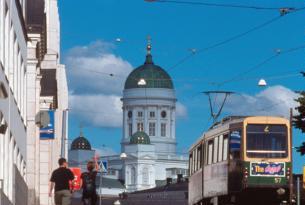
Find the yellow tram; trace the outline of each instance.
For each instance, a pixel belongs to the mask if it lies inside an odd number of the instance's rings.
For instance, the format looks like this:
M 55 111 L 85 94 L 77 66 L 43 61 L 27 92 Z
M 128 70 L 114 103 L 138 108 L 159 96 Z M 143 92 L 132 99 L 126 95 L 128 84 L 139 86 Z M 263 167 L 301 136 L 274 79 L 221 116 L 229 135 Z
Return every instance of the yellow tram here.
M 290 184 L 292 179 L 291 166 L 291 129 L 289 120 L 279 117 L 262 116 L 244 117 L 235 116 L 225 118 L 219 122 L 214 124 L 209 130 L 205 132 L 195 144 L 191 148 L 189 152 L 189 166 L 190 170 L 189 189 L 189 205 L 211 204 L 211 201 L 217 200 L 218 204 L 224 205 L 233 204 L 264 204 L 268 205 L 284 203 L 289 203 Z

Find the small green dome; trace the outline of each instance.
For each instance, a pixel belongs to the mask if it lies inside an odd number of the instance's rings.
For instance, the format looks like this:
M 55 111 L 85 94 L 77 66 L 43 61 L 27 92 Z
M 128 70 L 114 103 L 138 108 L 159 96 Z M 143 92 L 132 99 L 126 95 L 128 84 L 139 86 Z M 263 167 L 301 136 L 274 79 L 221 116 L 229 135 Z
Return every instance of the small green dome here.
M 147 54 L 145 63 L 141 66 L 132 71 L 125 82 L 125 89 L 140 88 L 165 88 L 172 89 L 174 88 L 172 80 L 168 73 L 163 69 L 159 66 L 155 65 L 152 60 L 152 56 L 151 54 Z M 140 85 L 138 84 L 140 79 L 144 79 L 146 83 L 146 85 Z
M 150 144 L 150 139 L 148 135 L 144 132 L 143 131 L 139 131 L 135 133 L 131 136 L 130 140 L 130 144 Z

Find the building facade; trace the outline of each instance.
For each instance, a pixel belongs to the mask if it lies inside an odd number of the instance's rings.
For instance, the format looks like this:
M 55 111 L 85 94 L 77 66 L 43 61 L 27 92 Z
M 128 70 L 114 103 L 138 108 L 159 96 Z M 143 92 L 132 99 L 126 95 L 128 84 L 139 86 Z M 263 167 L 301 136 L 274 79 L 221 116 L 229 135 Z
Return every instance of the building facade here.
M 27 36 L 25 24 L 25 16 L 26 0 L 1 0 L 0 3 L 0 188 L 1 204 L 27 204 L 21 202 L 26 201 L 27 196 L 26 173 L 27 160 L 26 139 L 27 139 L 26 126 L 27 107 L 25 98 L 26 94 L 27 46 Z M 18 187 L 14 186 L 18 183 Z
M 125 185 L 128 192 L 130 192 L 152 188 L 164 183 L 167 178 L 174 178 L 179 174 L 187 175 L 188 165 L 188 160 L 186 156 L 177 155 L 176 146 L 176 100 L 174 86 L 171 78 L 165 70 L 153 63 L 151 52 L 151 46 L 149 42 L 145 61 L 143 65 L 133 70 L 126 79 L 122 97 L 123 107 L 123 131 L 121 143 L 121 152 L 124 153 L 124 158 L 116 157 L 112 157 L 108 159 L 109 167 L 121 171 L 121 179 L 125 181 Z
M 58 10 L 57 0 L 27 0 L 27 30 L 28 34 L 27 51 L 28 56 L 27 61 L 27 144 L 27 182 L 29 187 L 28 204 L 35 205 L 50 205 L 52 202 L 48 195 L 48 187 L 50 176 L 53 170 L 58 167 L 57 161 L 60 156 L 67 157 L 67 144 L 68 94 L 67 83 L 65 69 L 64 65 L 60 64 L 60 24 Z M 52 112 L 54 116 L 54 121 L 46 124 L 51 124 L 50 135 L 42 138 L 41 119 L 42 114 Z

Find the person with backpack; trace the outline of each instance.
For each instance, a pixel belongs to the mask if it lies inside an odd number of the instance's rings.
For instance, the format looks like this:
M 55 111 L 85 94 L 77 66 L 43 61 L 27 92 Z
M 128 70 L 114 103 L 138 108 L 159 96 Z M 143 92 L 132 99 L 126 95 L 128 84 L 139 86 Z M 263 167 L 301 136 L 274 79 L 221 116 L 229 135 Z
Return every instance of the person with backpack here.
M 93 161 L 89 161 L 87 164 L 87 168 L 88 172 L 86 172 L 82 173 L 81 178 L 82 179 L 81 186 L 83 190 L 82 199 L 84 205 L 96 205 L 97 201 L 96 183 L 96 179 L 97 171 L 94 170 L 95 166 L 95 164 Z

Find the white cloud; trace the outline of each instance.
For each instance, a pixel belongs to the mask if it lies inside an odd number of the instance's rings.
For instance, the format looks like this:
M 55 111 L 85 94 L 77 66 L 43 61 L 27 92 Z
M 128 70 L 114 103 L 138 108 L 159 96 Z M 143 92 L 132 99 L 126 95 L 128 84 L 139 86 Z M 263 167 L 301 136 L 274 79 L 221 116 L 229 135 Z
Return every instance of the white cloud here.
M 177 118 L 186 118 L 187 116 L 187 109 L 182 103 L 178 102 L 176 104 L 176 114 Z
M 76 47 L 72 48 L 65 56 L 65 62 L 67 69 L 69 80 L 69 86 L 71 90 L 76 93 L 98 93 L 111 94 L 115 93 L 117 94 L 121 93 L 125 79 L 131 71 L 132 67 L 130 63 L 122 59 L 122 58 L 111 53 L 110 48 L 112 47 L 111 44 L 98 41 L 88 45 L 90 46 Z M 110 76 L 110 74 L 114 74 L 114 76 Z
M 113 95 L 105 95 L 101 94 L 97 95 L 77 95 L 73 94 L 75 95 L 70 95 L 70 104 L 71 112 L 76 116 L 81 118 L 84 122 L 89 123 L 93 126 L 100 127 L 122 127 L 122 104 L 119 96 Z
M 240 95 L 235 94 L 229 97 L 224 109 L 225 112 L 229 112 L 232 115 L 274 115 L 278 116 L 289 117 L 289 109 L 297 106 L 297 103 L 293 100 L 298 97 L 298 94 L 287 88 L 282 86 L 274 86 L 266 89 L 253 96 L 244 94 Z

